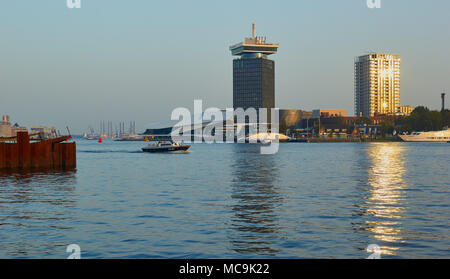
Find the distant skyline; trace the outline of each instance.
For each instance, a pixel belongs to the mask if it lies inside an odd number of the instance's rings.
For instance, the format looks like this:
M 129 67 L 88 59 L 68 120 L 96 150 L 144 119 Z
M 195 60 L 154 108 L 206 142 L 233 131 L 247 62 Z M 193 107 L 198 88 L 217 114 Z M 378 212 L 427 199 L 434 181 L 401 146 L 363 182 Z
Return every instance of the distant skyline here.
M 52 125 L 63 131 L 68 125 L 73 133 L 83 133 L 91 125 L 97 130 L 101 120 L 130 123 L 134 119 L 137 132 L 142 132 L 149 123 L 169 120 L 171 112 L 176 107 L 192 107 L 195 99 L 202 99 L 205 106 L 232 107 L 232 57 L 227 47 L 251 36 L 251 23 L 256 22 L 258 36 L 266 36 L 268 41 L 280 43 L 278 53 L 272 56 L 276 66 L 275 85 L 276 106 L 280 108 L 309 110 L 323 108 L 347 109 L 350 115 L 354 115 L 354 58 L 370 52 L 398 54 L 402 57 L 401 76 L 401 105 L 425 105 L 432 109 L 440 109 L 442 89 L 450 90 L 450 32 L 450 1 L 399 0 L 393 1 L 382 0 L 382 9 L 368 9 L 365 0 L 338 1 L 334 0 L 302 1 L 206 1 L 173 1 L 169 2 L 102 0 L 82 0 L 82 9 L 67 9 L 65 0 L 43 1 L 2 1 L 0 5 L 0 114 L 10 114 L 12 122 L 27 126 L 36 125 Z

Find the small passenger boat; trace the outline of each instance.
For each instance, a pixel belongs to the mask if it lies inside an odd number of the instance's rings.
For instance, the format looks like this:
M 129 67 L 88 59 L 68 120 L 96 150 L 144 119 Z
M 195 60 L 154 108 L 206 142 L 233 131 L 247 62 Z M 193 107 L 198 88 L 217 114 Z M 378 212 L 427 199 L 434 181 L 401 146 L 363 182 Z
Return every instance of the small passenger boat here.
M 146 152 L 156 153 L 157 152 L 166 152 L 183 151 L 187 151 L 190 147 L 190 145 L 181 145 L 181 144 L 170 141 L 159 141 L 157 142 L 153 142 L 142 148 L 143 151 Z

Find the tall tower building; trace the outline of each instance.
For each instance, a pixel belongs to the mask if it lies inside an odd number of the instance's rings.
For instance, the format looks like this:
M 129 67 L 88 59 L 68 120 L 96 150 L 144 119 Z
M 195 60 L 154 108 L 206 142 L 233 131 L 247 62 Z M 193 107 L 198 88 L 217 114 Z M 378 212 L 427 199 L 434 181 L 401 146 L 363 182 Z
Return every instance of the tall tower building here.
M 267 59 L 267 55 L 276 54 L 279 44 L 267 43 L 265 38 L 256 36 L 255 24 L 252 25 L 252 38 L 245 38 L 244 42 L 239 43 L 230 47 L 233 56 L 241 56 L 233 61 L 233 107 L 246 109 L 252 107 L 256 109 L 265 108 L 269 109 L 275 107 L 275 65 L 274 61 Z
M 355 59 L 355 115 L 360 116 L 369 117 L 378 114 L 394 114 L 399 112 L 400 106 L 400 68 L 401 60 L 400 56 L 391 54 L 372 54 L 360 56 Z

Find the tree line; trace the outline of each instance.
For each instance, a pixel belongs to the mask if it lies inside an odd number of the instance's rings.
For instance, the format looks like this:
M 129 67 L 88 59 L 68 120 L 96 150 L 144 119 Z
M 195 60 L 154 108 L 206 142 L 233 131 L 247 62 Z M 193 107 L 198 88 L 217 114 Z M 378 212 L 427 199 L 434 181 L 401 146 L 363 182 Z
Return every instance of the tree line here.
M 426 107 L 422 106 L 417 106 L 409 116 L 395 118 L 395 127 L 401 132 L 426 131 L 437 131 L 441 130 L 445 127 L 450 127 L 450 110 L 446 109 L 441 111 L 431 110 Z

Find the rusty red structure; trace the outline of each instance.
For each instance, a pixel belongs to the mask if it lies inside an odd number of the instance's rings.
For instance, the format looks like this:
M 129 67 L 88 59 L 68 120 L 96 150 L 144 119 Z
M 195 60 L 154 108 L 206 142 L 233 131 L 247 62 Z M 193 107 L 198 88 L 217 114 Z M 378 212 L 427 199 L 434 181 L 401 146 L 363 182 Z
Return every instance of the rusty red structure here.
M 5 169 L 76 169 L 76 142 L 64 142 L 72 138 L 70 136 L 58 137 L 58 138 L 34 142 L 30 142 L 30 138 L 28 132 L 17 132 L 16 142 L 12 143 L 0 142 L 0 170 Z

